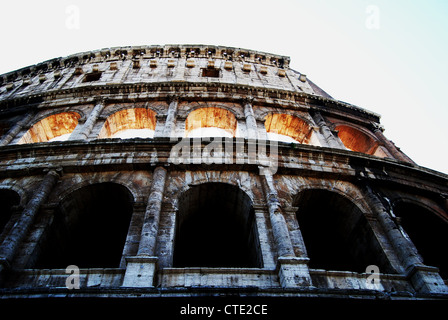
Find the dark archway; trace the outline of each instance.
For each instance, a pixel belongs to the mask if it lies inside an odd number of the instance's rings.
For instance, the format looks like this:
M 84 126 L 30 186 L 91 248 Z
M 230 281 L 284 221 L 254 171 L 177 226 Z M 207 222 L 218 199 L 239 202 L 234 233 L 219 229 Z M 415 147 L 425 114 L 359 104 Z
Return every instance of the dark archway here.
M 235 186 L 223 183 L 206 183 L 194 186 L 182 194 L 179 200 L 179 210 L 176 225 L 176 233 L 173 264 L 176 267 L 262 267 L 262 262 L 254 213 L 251 200 L 242 190 Z
M 448 279 L 448 256 L 446 253 L 448 246 L 448 222 L 422 206 L 412 203 L 402 201 L 394 205 L 393 213 L 400 218 L 400 223 L 403 228 L 417 249 L 423 260 L 426 265 L 438 267 L 439 273 L 444 279 Z
M 15 191 L 8 189 L 0 189 L 0 234 L 2 233 L 5 227 L 11 218 L 14 210 L 14 207 L 20 204 L 20 196 Z
M 54 220 L 48 233 L 38 265 L 41 268 L 65 268 L 69 265 L 76 265 L 81 268 L 96 267 L 108 267 L 115 268 L 119 267 L 132 213 L 133 203 L 133 198 L 130 192 L 123 186 L 113 183 L 100 183 L 87 186 L 74 191 L 63 199 L 56 210 Z
M 381 273 L 395 273 L 382 249 L 362 211 L 349 199 L 335 192 L 313 189 L 301 192 L 298 197 L 296 205 L 298 206 L 297 218 L 310 261 L 309 266 L 314 269 L 338 270 L 343 271 L 353 271 L 363 273 L 369 265 L 375 265 L 379 267 Z

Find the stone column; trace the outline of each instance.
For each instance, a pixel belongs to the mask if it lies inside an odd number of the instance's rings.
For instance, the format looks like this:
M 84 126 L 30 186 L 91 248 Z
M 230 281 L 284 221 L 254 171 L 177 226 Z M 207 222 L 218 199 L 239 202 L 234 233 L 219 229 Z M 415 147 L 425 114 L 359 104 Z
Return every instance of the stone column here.
M 254 114 L 252 106 L 252 103 L 253 99 L 249 98 L 250 99 L 246 99 L 243 101 L 244 107 L 244 114 L 246 119 L 247 135 L 247 139 L 256 139 L 258 138 L 258 134 L 257 123 Z
M 166 116 L 164 115 L 157 114 L 156 117 L 156 123 L 154 135 L 154 138 L 158 138 L 163 137 L 163 133 L 165 125 Z
M 166 181 L 167 170 L 162 167 L 156 167 L 153 174 L 153 179 L 146 209 L 145 214 L 138 251 L 138 256 L 154 256 L 158 230 L 159 226 L 161 208 L 163 199 L 163 195 Z
M 374 123 L 372 125 L 374 134 L 378 139 L 385 147 L 388 152 L 396 159 L 402 161 L 410 163 L 415 164 L 415 162 L 398 149 L 391 141 L 384 136 L 383 131 L 384 131 L 383 127 L 378 124 Z
M 308 256 L 305 244 L 300 227 L 297 220 L 296 215 L 300 214 L 299 207 L 286 207 L 282 209 L 285 213 L 286 221 L 290 227 L 291 241 L 293 245 L 296 255 L 306 260 L 309 259 Z
M 0 146 L 4 146 L 10 143 L 24 127 L 27 127 L 30 122 L 34 117 L 34 113 L 31 113 L 27 114 L 25 118 L 24 118 L 13 126 L 8 132 L 1 140 L 0 142 Z
M 95 106 L 89 115 L 87 119 L 83 125 L 77 130 L 77 129 L 70 135 L 69 140 L 87 140 L 98 118 L 103 110 L 105 106 L 105 104 L 103 100 L 98 101 Z
M 159 228 L 160 215 L 167 172 L 163 167 L 158 167 L 154 170 L 153 179 L 147 204 L 142 228 L 140 241 L 137 256 L 125 258 L 127 263 L 123 286 L 128 287 L 149 287 L 153 286 L 156 268 L 156 264 L 158 259 L 155 255 L 155 251 L 157 240 L 157 236 Z
M 174 96 L 170 98 L 169 105 L 165 122 L 165 126 L 163 130 L 162 136 L 165 137 L 171 137 L 175 133 L 175 129 L 177 113 L 179 98 L 178 96 Z
M 328 147 L 341 149 L 341 145 L 338 139 L 333 134 L 331 130 L 328 126 L 326 122 L 320 113 L 316 111 L 317 112 L 313 112 L 312 116 L 314 120 L 319 127 L 320 128 L 320 132 L 324 138 L 326 143 Z
M 388 211 L 379 198 L 368 185 L 364 189 L 365 198 L 386 233 L 388 238 L 395 250 L 412 284 L 413 284 L 417 291 L 435 293 L 448 293 L 448 288 L 438 273 L 438 269 L 436 268 L 424 265 L 422 260 L 412 242 L 409 241 L 399 226 L 391 217 Z
M 302 257 L 295 257 L 294 251 L 287 224 L 283 215 L 280 202 L 279 202 L 272 175 L 271 175 L 266 172 L 261 177 L 263 188 L 264 190 L 269 211 L 269 215 L 276 249 L 277 249 L 278 259 L 277 265 L 281 287 L 286 287 L 311 286 L 311 280 L 307 264 L 309 259 Z
M 42 204 L 45 203 L 49 195 L 59 178 L 59 174 L 54 170 L 50 170 L 45 176 L 39 187 L 35 192 L 30 200 L 27 204 L 20 218 L 16 223 L 8 235 L 2 243 L 0 247 L 0 275 L 2 275 L 4 271 L 11 263 L 20 245 L 27 235 Z

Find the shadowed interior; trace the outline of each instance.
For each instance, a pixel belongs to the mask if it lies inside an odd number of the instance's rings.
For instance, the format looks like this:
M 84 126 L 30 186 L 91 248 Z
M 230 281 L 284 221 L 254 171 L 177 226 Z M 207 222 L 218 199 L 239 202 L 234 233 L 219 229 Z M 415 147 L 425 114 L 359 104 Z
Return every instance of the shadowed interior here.
M 237 187 L 222 183 L 206 183 L 190 188 L 179 198 L 179 210 L 176 231 L 174 262 L 174 267 L 261 267 L 262 263 L 254 214 L 250 198 Z

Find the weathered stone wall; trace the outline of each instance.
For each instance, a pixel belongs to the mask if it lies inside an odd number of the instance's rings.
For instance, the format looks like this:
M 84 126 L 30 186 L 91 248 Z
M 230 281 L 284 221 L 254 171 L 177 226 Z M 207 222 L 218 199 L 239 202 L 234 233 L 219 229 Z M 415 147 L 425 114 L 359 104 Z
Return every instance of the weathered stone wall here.
M 112 242 L 120 258 L 116 265 L 91 265 L 80 270 L 81 287 L 100 287 L 107 296 L 110 288 L 184 288 L 199 287 L 283 289 L 298 295 L 311 293 L 321 296 L 343 289 L 352 292 L 391 293 L 402 298 L 412 298 L 419 294 L 445 296 L 448 290 L 442 277 L 447 267 L 446 259 L 435 260 L 442 272 L 429 263 L 401 224 L 403 217 L 394 215 L 402 202 L 409 203 L 438 219 L 442 232 L 448 228 L 448 176 L 415 164 L 384 136 L 376 114 L 333 99 L 320 90 L 303 75 L 289 68 L 289 58 L 264 53 L 220 47 L 166 46 L 102 50 L 54 60 L 3 75 L 0 90 L 1 126 L 3 134 L 0 140 L 0 197 L 11 199 L 6 210 L 10 215 L 0 235 L 0 274 L 3 293 L 11 288 L 39 290 L 64 287 L 67 276 L 63 269 L 42 267 L 41 262 L 48 253 L 50 240 L 70 238 L 79 213 L 88 212 L 86 219 L 98 232 L 83 234 L 93 242 L 107 241 L 108 233 L 101 229 L 112 221 L 122 206 L 95 206 L 95 195 L 110 191 L 110 203 L 118 199 L 130 207 L 130 220 L 115 228 L 124 235 L 123 242 Z M 201 257 L 215 256 L 225 242 L 240 237 L 242 246 L 249 251 L 253 265 L 248 267 L 242 262 L 231 267 L 203 265 L 195 267 L 193 259 L 186 268 L 175 265 L 181 223 L 193 218 L 199 208 L 212 215 L 237 205 L 234 224 L 222 229 L 218 220 L 211 220 L 212 226 L 200 225 L 207 237 L 201 239 L 207 246 Z M 331 221 L 345 243 L 338 248 L 359 262 L 339 270 L 326 266 L 313 268 L 313 251 L 308 234 L 324 228 L 325 221 Z M 76 114 L 78 123 L 65 141 L 30 143 L 29 135 L 51 130 L 51 136 L 63 132 L 57 120 L 40 127 L 41 121 L 68 112 Z M 118 128 L 133 123 L 147 123 L 155 138 L 110 139 L 102 130 L 106 124 Z M 213 126 L 226 130 L 234 137 L 223 139 L 214 137 L 188 138 L 189 129 Z M 296 139 L 294 143 L 268 140 L 269 131 Z M 378 283 L 368 282 L 372 274 L 368 263 L 377 267 Z M 301 220 L 302 213 L 318 217 L 311 226 Z M 313 240 L 325 243 L 325 234 Z M 59 250 L 69 249 L 61 239 Z M 326 216 L 318 208 L 339 216 Z M 436 238 L 443 248 L 446 238 Z M 148 114 L 156 116 L 149 121 L 143 121 Z M 127 112 L 137 108 L 149 112 Z M 193 119 L 192 112 L 202 115 Z

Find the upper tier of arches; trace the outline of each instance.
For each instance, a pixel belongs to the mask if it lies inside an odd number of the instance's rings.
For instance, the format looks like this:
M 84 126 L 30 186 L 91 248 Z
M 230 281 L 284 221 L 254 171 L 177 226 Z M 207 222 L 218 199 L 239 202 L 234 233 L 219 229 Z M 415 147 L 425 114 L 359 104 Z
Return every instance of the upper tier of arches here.
M 168 121 L 163 108 L 132 106 L 117 108 L 112 105 L 106 107 L 98 115 L 93 124 L 92 131 L 85 135 L 87 140 L 98 139 L 118 138 L 122 139 L 133 138 L 151 139 L 164 136 L 162 132 Z M 171 137 L 227 137 L 248 138 L 249 124 L 243 115 L 242 111 L 235 112 L 235 106 L 231 107 L 218 104 L 211 104 L 187 109 L 181 116 L 177 114 L 173 121 L 174 130 Z M 272 110 L 255 113 L 255 129 L 258 138 L 283 142 L 328 147 L 335 147 L 327 143 L 327 139 L 322 133 L 322 128 L 317 125 L 311 116 L 305 113 L 286 110 Z M 22 130 L 12 143 L 22 144 L 31 143 L 76 140 L 81 139 L 74 132 L 82 132 L 85 128 L 90 109 L 79 111 L 75 108 L 72 112 L 65 109 L 60 112 L 48 110 L 39 114 L 31 120 L 27 130 Z M 340 141 L 338 148 L 376 156 L 393 158 L 381 140 L 366 128 L 362 128 L 358 125 L 344 123 L 340 124 L 327 121 L 328 127 L 334 127 L 334 138 Z

